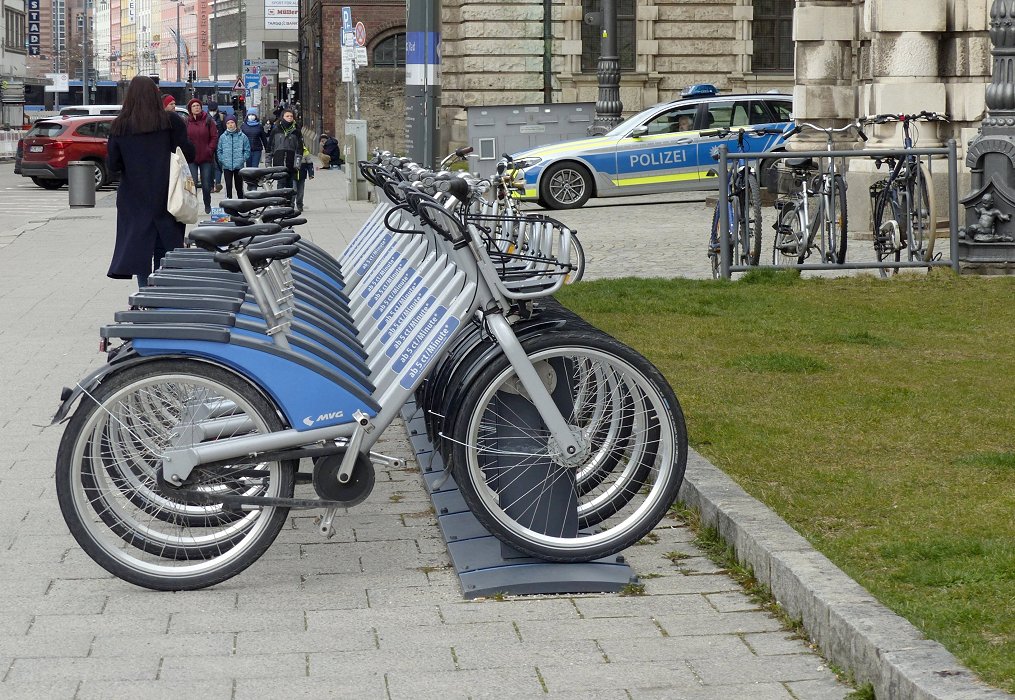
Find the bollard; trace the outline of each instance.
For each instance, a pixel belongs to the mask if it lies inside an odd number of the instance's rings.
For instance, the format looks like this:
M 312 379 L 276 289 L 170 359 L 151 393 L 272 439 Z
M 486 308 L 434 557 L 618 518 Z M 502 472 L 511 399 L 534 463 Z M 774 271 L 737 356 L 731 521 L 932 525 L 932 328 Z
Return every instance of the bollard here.
M 72 161 L 68 165 L 69 204 L 71 208 L 80 207 L 95 207 L 95 164 L 90 161 Z

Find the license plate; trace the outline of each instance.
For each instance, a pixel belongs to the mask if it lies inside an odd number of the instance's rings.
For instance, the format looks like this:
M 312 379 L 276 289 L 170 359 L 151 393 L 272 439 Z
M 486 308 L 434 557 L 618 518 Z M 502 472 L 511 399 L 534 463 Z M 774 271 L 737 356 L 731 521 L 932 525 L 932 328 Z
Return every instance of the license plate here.
M 43 146 L 35 145 L 37 146 L 30 146 L 29 151 L 29 152 L 34 153 L 41 153 L 43 150 Z

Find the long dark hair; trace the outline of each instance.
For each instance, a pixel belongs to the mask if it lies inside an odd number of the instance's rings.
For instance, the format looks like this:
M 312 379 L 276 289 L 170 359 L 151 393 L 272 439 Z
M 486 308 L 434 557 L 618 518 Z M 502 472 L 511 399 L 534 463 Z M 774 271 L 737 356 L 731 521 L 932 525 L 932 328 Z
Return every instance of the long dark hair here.
M 138 75 L 133 78 L 129 84 L 121 110 L 111 125 L 111 135 L 118 135 L 148 133 L 171 128 L 171 115 L 165 111 L 156 85 L 148 76 Z

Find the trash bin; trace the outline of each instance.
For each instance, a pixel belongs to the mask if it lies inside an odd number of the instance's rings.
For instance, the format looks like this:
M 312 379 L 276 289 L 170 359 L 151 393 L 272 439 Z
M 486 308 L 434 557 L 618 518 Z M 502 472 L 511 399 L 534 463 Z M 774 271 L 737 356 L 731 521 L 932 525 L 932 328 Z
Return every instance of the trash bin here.
M 68 165 L 69 204 L 71 208 L 80 207 L 95 207 L 95 164 L 90 161 L 71 161 Z

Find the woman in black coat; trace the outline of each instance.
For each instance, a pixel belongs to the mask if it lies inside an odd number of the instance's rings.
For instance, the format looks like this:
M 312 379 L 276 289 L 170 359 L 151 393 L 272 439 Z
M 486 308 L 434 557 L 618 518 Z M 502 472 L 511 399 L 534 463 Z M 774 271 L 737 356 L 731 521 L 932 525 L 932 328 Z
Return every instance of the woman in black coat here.
M 153 268 L 157 269 L 166 252 L 183 245 L 185 229 L 167 210 L 169 185 L 170 154 L 180 147 L 188 160 L 194 159 L 194 149 L 187 137 L 186 126 L 182 120 L 164 109 L 155 83 L 146 76 L 135 76 L 129 85 L 121 111 L 112 123 L 107 155 L 108 171 L 121 173 L 117 196 L 117 227 L 115 248 L 107 276 L 118 279 L 128 279 L 136 274 L 139 287 L 144 287 Z

